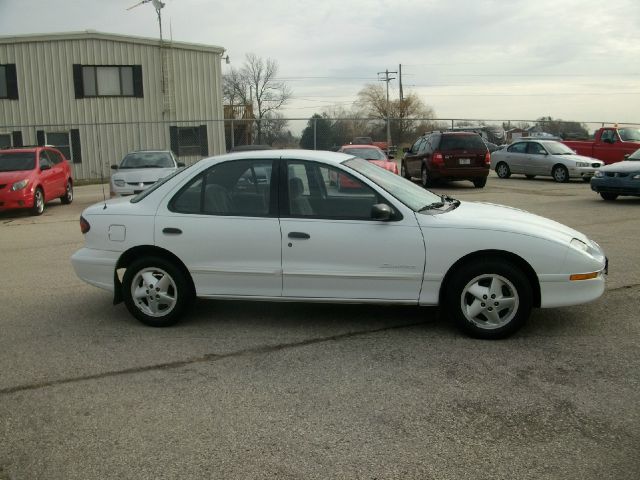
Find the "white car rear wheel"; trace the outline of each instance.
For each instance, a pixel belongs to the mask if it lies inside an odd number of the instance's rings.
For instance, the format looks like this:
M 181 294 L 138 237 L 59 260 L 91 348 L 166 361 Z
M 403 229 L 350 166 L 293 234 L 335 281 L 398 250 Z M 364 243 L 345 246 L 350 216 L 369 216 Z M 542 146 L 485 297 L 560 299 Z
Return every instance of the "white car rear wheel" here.
M 156 257 L 146 257 L 132 263 L 126 270 L 122 284 L 124 301 L 130 313 L 143 323 L 150 326 L 159 327 L 170 326 L 178 322 L 182 313 L 192 297 L 189 286 L 182 271 L 169 261 Z

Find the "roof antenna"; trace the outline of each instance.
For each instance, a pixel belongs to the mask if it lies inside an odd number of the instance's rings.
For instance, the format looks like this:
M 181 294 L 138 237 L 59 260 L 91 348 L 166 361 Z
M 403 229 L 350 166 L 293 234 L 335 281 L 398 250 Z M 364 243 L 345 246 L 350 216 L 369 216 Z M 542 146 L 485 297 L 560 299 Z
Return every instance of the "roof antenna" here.
M 96 130 L 96 142 L 98 150 L 98 157 L 100 173 L 100 179 L 102 188 L 103 200 L 103 210 L 107 208 L 106 199 L 106 195 L 104 185 L 104 169 L 101 145 L 100 136 L 97 120 L 95 116 L 95 111 L 94 114 L 94 123 Z

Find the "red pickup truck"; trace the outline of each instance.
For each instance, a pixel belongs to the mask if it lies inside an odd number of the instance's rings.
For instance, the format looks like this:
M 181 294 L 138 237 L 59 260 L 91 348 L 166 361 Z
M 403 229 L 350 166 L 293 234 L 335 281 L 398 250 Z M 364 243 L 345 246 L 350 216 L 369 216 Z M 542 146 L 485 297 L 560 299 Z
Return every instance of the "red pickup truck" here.
M 632 153 L 640 148 L 640 129 L 636 128 L 630 128 L 604 127 L 595 132 L 595 141 L 563 141 L 563 143 L 575 151 L 577 154 L 602 160 L 607 164 L 618 162 L 624 160 L 625 156 Z

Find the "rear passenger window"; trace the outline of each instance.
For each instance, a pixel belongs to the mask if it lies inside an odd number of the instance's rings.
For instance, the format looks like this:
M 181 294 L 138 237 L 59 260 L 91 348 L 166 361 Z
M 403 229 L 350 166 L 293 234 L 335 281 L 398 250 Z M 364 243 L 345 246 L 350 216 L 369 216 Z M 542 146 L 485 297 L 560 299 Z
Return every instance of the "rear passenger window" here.
M 443 135 L 440 144 L 440 150 L 485 150 L 488 149 L 479 135 Z
M 273 162 L 269 160 L 248 160 L 227 162 L 214 166 L 192 181 L 173 198 L 169 205 L 170 210 L 181 213 L 234 216 L 269 216 L 271 192 L 271 182 Z
M 527 143 L 525 142 L 520 142 L 509 146 L 507 150 L 512 153 L 525 153 L 527 148 Z

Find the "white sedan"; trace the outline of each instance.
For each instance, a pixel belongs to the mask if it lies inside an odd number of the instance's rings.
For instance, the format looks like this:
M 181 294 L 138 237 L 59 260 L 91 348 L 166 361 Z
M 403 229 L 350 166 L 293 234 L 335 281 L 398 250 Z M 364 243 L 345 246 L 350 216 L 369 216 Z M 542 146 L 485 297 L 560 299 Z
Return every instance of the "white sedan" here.
M 572 178 L 577 178 L 587 182 L 594 176 L 596 170 L 604 165 L 603 161 L 588 157 L 578 155 L 571 148 L 560 142 L 552 140 L 536 140 L 530 139 L 514 142 L 505 148 L 495 151 L 491 155 L 491 166 L 500 178 L 508 178 L 513 174 L 523 174 L 530 180 L 536 176 L 550 176 L 557 182 L 567 182 Z
M 133 195 L 138 193 L 152 185 L 158 180 L 171 174 L 185 164 L 177 162 L 171 151 L 153 150 L 141 150 L 127 153 L 119 165 L 112 165 L 111 169 L 116 171 L 112 174 L 110 181 L 110 197 Z
M 134 197 L 108 200 L 87 208 L 79 219 L 86 245 L 72 256 L 73 267 L 81 280 L 114 293 L 114 302 L 124 301 L 129 311 L 145 324 L 160 327 L 175 324 L 194 298 L 429 305 L 442 305 L 449 317 L 468 334 L 482 338 L 501 338 L 515 332 L 526 321 L 533 307 L 558 307 L 593 301 L 605 291 L 606 257 L 598 245 L 583 234 L 561 224 L 514 208 L 485 203 L 464 202 L 434 194 L 365 160 L 347 154 L 301 150 L 272 150 L 228 154 L 207 159 L 177 172 Z M 329 184 L 334 175 L 346 175 L 356 187 L 344 193 Z

